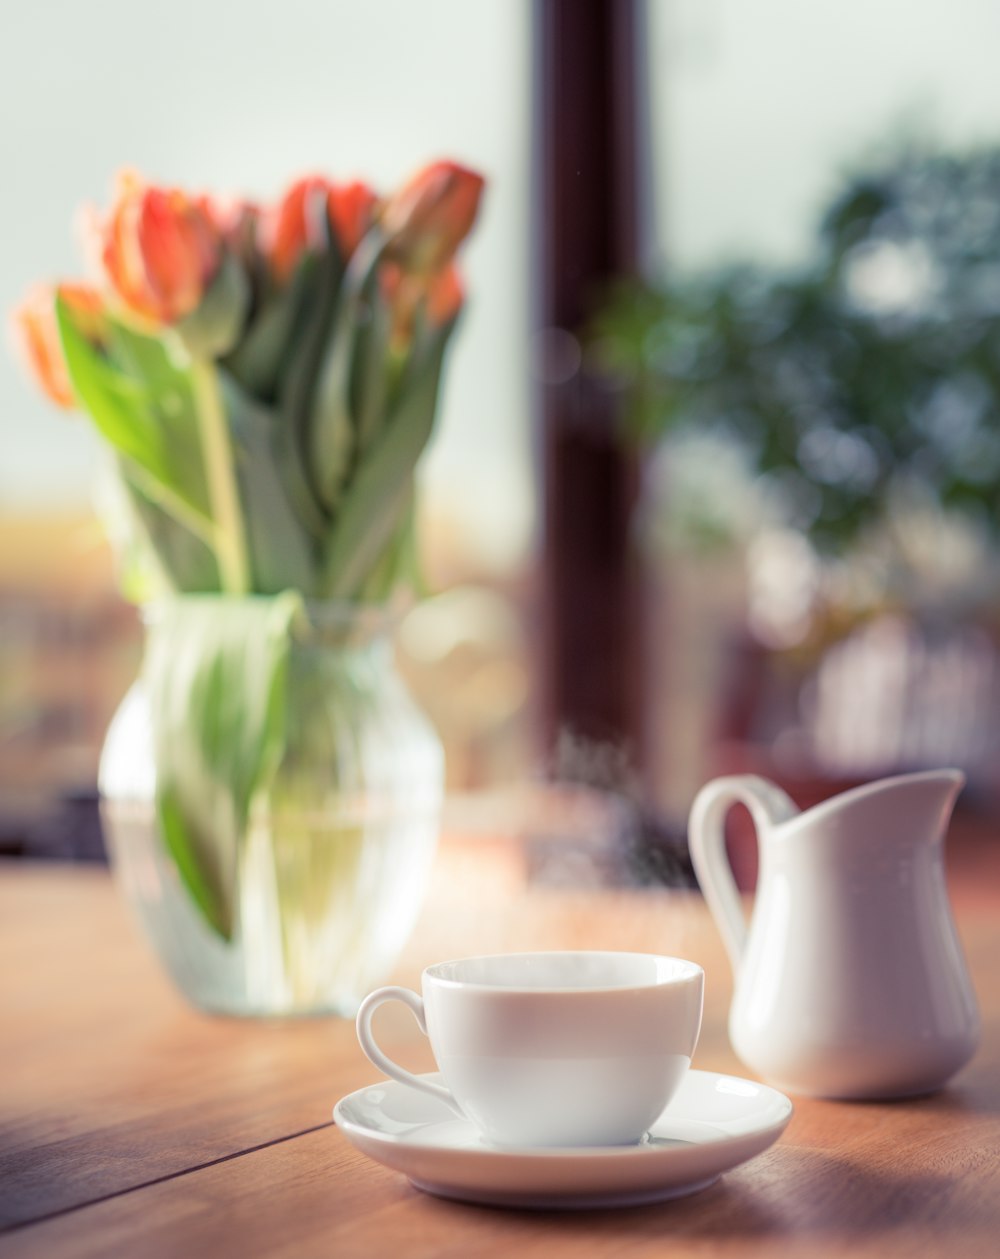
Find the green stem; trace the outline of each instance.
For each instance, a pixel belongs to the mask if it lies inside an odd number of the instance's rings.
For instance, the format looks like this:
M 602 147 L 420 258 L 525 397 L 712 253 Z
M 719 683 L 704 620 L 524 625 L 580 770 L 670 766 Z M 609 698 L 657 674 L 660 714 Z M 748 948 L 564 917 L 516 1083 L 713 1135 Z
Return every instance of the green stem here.
M 250 591 L 250 576 L 245 527 L 236 479 L 233 449 L 215 370 L 209 361 L 191 358 L 191 375 L 196 404 L 209 498 L 215 523 L 214 548 L 218 564 L 223 594 L 243 595 Z

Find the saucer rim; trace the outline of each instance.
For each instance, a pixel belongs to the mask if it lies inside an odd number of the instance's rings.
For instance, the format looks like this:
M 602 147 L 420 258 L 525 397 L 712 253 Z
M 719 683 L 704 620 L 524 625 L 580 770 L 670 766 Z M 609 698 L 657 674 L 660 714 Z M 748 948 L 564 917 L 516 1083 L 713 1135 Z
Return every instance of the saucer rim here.
M 618 1160 L 683 1159 L 693 1146 L 704 1147 L 772 1135 L 775 1142 L 787 1127 L 794 1113 L 794 1104 L 786 1094 L 770 1085 L 724 1072 L 690 1068 L 686 1076 L 731 1080 L 741 1084 L 751 1084 L 779 1105 L 781 1112 L 774 1120 L 755 1127 L 748 1133 L 727 1133 L 716 1129 L 707 1141 L 664 1147 L 640 1142 L 628 1145 L 544 1146 L 484 1146 L 463 1148 L 462 1156 L 482 1160 L 501 1158 L 535 1159 L 542 1161 L 611 1158 Z M 410 1136 L 386 1132 L 356 1122 L 344 1116 L 342 1109 L 355 1099 L 375 1088 L 384 1087 L 407 1088 L 405 1084 L 388 1078 L 367 1085 L 344 1096 L 333 1107 L 332 1115 L 334 1122 L 345 1134 L 352 1133 L 366 1140 L 394 1147 L 416 1148 Z M 442 1076 L 439 1071 L 419 1073 L 419 1078 L 439 1082 Z M 429 1150 L 449 1148 L 444 1146 L 420 1143 L 419 1148 Z M 455 1122 L 464 1122 L 474 1127 L 471 1120 L 456 1118 Z M 706 1128 L 713 1127 L 706 1121 Z

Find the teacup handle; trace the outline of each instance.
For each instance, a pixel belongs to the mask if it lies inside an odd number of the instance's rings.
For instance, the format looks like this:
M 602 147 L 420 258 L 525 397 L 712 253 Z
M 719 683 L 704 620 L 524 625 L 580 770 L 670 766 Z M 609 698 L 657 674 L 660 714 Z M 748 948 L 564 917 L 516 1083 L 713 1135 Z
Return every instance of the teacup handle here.
M 357 1034 L 362 1050 L 371 1062 L 387 1076 L 408 1086 L 426 1093 L 445 1103 L 460 1116 L 464 1118 L 464 1113 L 448 1088 L 414 1074 L 394 1062 L 380 1049 L 375 1040 L 371 1025 L 373 1016 L 378 1007 L 387 1001 L 398 1000 L 411 1010 L 422 1032 L 426 1035 L 427 1031 L 423 999 L 418 994 L 406 988 L 394 986 L 389 986 L 375 990 L 364 999 L 358 1011 L 356 1023 Z
M 696 796 L 689 819 L 688 836 L 690 853 L 699 884 L 722 936 L 733 966 L 734 973 L 738 972 L 746 942 L 747 930 L 741 898 L 729 863 L 725 843 L 725 819 L 732 805 L 742 803 L 749 809 L 759 839 L 770 828 L 798 814 L 800 810 L 783 790 L 768 780 L 753 774 L 719 778 L 710 782 Z

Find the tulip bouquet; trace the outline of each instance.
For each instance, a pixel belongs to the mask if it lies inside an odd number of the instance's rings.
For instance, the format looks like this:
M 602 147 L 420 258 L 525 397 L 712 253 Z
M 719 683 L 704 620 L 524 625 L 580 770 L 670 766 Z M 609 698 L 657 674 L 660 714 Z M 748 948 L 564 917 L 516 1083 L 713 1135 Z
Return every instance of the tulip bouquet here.
M 222 202 L 146 185 L 132 173 L 121 175 L 114 204 L 106 219 L 90 213 L 85 234 L 106 281 L 102 286 L 63 284 L 35 289 L 14 317 L 29 364 L 51 399 L 63 407 L 83 407 L 114 451 L 141 547 L 126 575 L 129 590 L 144 598 L 163 590 L 271 594 L 291 588 L 319 598 L 379 599 L 399 581 L 412 529 L 414 464 L 430 436 L 443 353 L 464 298 L 453 256 L 474 222 L 483 183 L 478 174 L 442 161 L 426 168 L 385 201 L 360 181 L 340 186 L 319 177 L 300 179 L 274 207 Z
M 380 604 L 414 579 L 414 469 L 432 431 L 444 353 L 464 299 L 454 255 L 475 220 L 483 184 L 480 176 L 451 162 L 436 162 L 384 199 L 362 182 L 339 184 L 318 176 L 298 179 L 274 206 L 222 200 L 147 184 L 132 172 L 121 176 L 108 214 L 89 213 L 84 234 L 101 281 L 37 288 L 14 316 L 27 362 L 54 403 L 85 410 L 112 451 L 126 528 L 120 531 L 123 587 L 132 598 L 153 605 L 144 673 L 151 704 L 156 756 L 159 831 L 186 889 L 211 929 L 225 940 L 233 931 L 232 877 L 253 799 L 271 780 L 289 736 L 285 694 L 290 641 L 311 600 Z

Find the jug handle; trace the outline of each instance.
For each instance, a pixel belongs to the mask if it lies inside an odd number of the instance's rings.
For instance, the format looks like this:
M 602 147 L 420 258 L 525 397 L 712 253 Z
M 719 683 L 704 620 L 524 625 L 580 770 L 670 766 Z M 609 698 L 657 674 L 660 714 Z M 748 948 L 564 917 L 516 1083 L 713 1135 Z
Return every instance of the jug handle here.
M 744 804 L 750 811 L 760 844 L 763 835 L 772 827 L 798 814 L 800 810 L 783 790 L 768 780 L 753 774 L 716 779 L 704 786 L 695 799 L 690 815 L 688 836 L 691 856 L 699 884 L 728 951 L 734 972 L 738 973 L 746 942 L 747 930 L 742 901 L 729 863 L 725 842 L 725 819 L 734 804 Z

